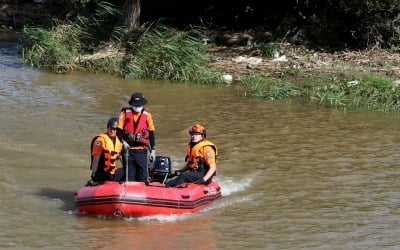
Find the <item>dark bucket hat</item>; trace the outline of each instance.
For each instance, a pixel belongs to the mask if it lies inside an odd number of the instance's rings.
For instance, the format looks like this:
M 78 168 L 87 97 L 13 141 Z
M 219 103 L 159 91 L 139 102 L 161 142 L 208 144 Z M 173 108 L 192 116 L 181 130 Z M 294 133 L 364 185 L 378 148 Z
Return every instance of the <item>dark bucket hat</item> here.
M 133 106 L 144 106 L 147 102 L 147 101 L 142 93 L 133 93 L 131 96 L 131 98 L 129 102 L 130 105 Z

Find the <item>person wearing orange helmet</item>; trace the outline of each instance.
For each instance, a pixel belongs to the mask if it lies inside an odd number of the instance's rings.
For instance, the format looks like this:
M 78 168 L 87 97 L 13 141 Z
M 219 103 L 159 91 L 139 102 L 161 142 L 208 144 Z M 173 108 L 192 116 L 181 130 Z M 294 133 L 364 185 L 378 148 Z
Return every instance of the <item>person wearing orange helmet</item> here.
M 215 144 L 205 139 L 206 137 L 206 130 L 203 126 L 199 124 L 195 124 L 189 128 L 189 133 L 191 139 L 187 146 L 186 153 L 185 161 L 187 162 L 185 166 L 180 170 L 176 171 L 177 177 L 166 182 L 166 187 L 174 187 L 186 182 L 190 182 L 200 184 L 208 184 L 212 181 L 212 177 L 216 174 L 216 160 L 218 153 L 217 148 Z

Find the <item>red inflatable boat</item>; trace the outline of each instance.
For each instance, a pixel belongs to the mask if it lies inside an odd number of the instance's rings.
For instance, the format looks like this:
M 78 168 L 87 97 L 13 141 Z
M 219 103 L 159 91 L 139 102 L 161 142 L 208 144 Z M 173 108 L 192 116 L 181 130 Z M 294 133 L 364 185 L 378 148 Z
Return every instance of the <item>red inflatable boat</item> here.
M 165 187 L 164 184 L 155 182 L 147 184 L 142 182 L 125 182 L 121 183 L 113 181 L 108 181 L 100 185 L 84 187 L 77 191 L 74 198 L 77 211 L 83 214 L 113 216 L 132 216 L 134 217 L 156 215 L 167 215 L 197 212 L 203 208 L 212 201 L 220 197 L 221 193 L 219 185 L 214 181 L 207 185 L 203 185 L 191 183 L 185 183 L 177 187 Z
M 117 216 L 130 216 L 135 217 L 157 215 L 164 215 L 190 213 L 199 211 L 212 201 L 221 196 L 221 190 L 218 184 L 213 181 L 206 185 L 191 183 L 185 183 L 175 187 L 166 187 L 163 183 L 174 176 L 171 173 L 171 162 L 169 157 L 160 156 L 156 156 L 155 162 L 149 169 L 150 180 L 149 183 L 139 182 L 131 182 L 107 181 L 100 185 L 83 187 L 74 194 L 75 205 L 78 213 L 94 215 Z M 123 169 L 117 169 L 122 171 L 123 175 Z

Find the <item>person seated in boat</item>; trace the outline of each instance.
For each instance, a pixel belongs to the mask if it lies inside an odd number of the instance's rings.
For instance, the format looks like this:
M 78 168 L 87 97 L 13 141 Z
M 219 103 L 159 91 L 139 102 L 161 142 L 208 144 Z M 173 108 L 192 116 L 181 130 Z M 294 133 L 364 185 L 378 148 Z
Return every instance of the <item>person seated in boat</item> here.
M 174 187 L 186 182 L 190 182 L 200 184 L 208 184 L 212 181 L 212 177 L 216 174 L 216 168 L 217 148 L 215 144 L 205 139 L 206 137 L 206 130 L 203 126 L 199 124 L 195 124 L 189 128 L 189 133 L 191 139 L 187 147 L 186 152 L 186 156 L 185 160 L 187 163 L 181 170 L 177 170 L 176 173 L 177 177 L 166 182 L 166 187 Z
M 91 180 L 88 184 L 92 185 L 100 183 L 109 180 L 113 180 L 117 167 L 117 161 L 120 157 L 123 145 L 116 135 L 118 126 L 118 119 L 113 117 L 108 120 L 107 125 L 107 133 L 102 133 L 94 137 L 92 141 L 91 148 L 92 161 L 91 162 L 91 171 L 92 169 Z

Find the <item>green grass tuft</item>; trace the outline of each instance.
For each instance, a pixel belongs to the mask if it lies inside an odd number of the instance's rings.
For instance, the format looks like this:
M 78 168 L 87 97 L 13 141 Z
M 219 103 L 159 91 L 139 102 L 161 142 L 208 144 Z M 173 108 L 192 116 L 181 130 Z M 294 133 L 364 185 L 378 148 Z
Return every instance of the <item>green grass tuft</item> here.
M 292 84 L 287 82 L 283 82 L 276 78 L 264 77 L 257 75 L 251 75 L 241 80 L 241 81 L 246 87 L 249 96 L 273 100 L 286 99 L 290 99 L 295 97 L 300 96 L 301 92 L 297 87 Z
M 385 78 L 366 75 L 360 81 L 344 82 L 337 83 L 324 86 L 313 87 L 309 95 L 311 102 L 324 106 L 337 108 L 352 109 L 364 109 L 381 111 L 386 112 L 400 112 L 400 88 L 392 85 L 391 80 Z

